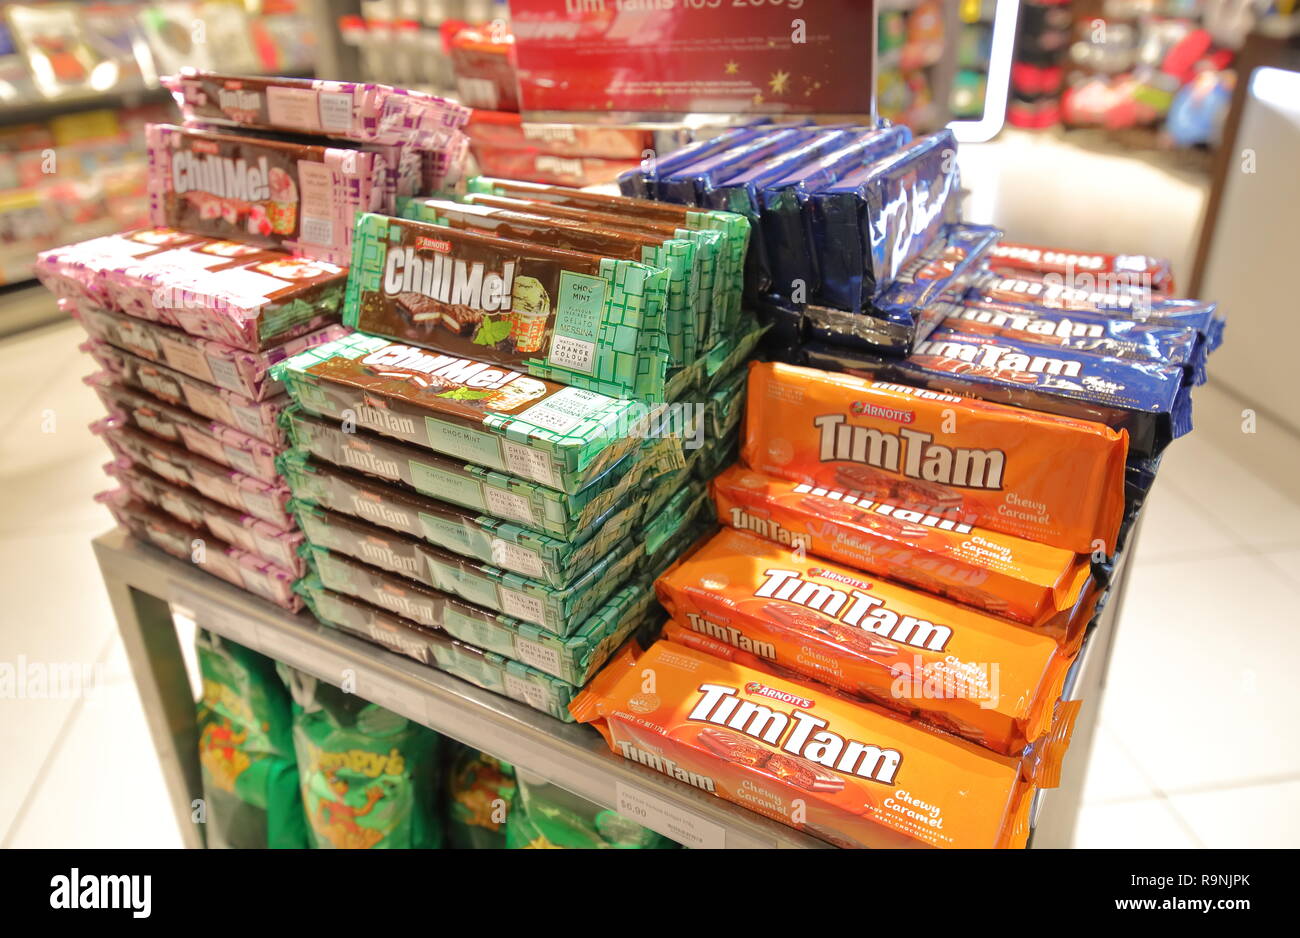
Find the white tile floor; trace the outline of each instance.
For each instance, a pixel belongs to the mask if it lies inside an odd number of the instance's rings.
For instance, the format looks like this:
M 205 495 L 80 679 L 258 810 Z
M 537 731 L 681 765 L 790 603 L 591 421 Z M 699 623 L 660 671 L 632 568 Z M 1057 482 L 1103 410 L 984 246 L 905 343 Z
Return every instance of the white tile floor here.
M 1105 696 L 1078 831 L 1080 847 L 1300 846 L 1300 742 L 1294 729 L 1294 664 L 1300 657 L 1300 465 L 1300 442 L 1262 420 L 1255 435 L 1242 433 L 1242 405 L 1210 385 L 1196 392 L 1196 433 L 1169 449 L 1146 515 Z M 112 523 L 92 495 L 108 486 L 100 471 L 108 452 L 84 427 L 101 414 L 97 397 L 79 381 L 91 364 L 76 353 L 81 331 L 69 324 L 0 344 L 0 640 L 0 667 L 25 662 L 94 664 L 93 694 L 79 699 L 16 698 L 0 684 L 0 750 L 7 756 L 0 777 L 0 846 L 177 846 L 180 841 L 88 541 Z M 1266 460 L 1292 472 L 1260 471 Z M 1279 490 L 1289 476 L 1297 490 Z

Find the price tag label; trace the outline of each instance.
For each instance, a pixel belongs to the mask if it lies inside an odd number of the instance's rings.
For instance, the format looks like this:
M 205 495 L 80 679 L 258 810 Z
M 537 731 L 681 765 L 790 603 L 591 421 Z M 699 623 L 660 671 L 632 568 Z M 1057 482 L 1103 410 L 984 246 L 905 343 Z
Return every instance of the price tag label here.
M 616 811 L 622 816 L 686 846 L 699 849 L 721 849 L 725 847 L 725 828 L 694 813 L 669 804 L 644 790 L 619 782 L 616 786 Z

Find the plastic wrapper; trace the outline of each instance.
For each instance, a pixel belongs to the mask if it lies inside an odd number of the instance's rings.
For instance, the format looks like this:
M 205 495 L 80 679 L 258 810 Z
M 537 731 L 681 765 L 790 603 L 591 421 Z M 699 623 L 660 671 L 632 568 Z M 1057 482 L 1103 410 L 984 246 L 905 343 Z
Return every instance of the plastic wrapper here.
M 636 571 L 645 548 L 630 543 L 622 545 L 571 586 L 561 590 L 482 564 L 475 563 L 440 549 L 336 513 L 295 503 L 295 515 L 314 555 L 322 549 L 342 553 L 435 590 L 456 596 L 482 607 L 532 623 L 558 635 L 568 635 Z
M 774 128 L 743 143 L 713 153 L 666 173 L 661 171 L 656 183 L 657 198 L 662 201 L 687 205 L 706 206 L 710 204 L 710 194 L 716 186 L 756 165 L 777 156 L 811 137 L 815 130 L 807 127 Z
M 790 481 L 734 465 L 714 480 L 712 489 L 719 522 L 753 533 L 788 548 L 797 549 L 973 607 L 994 615 L 1037 627 L 1067 617 L 1077 621 L 1076 608 L 1089 586 L 1090 565 L 1088 557 L 917 510 L 904 501 L 890 504 L 846 491 Z
M 944 228 L 922 253 L 911 262 L 888 287 L 861 312 L 853 312 L 816 304 L 788 307 L 779 300 L 767 303 L 768 312 L 776 308 L 778 318 L 801 314 L 810 336 L 830 344 L 870 350 L 893 355 L 906 354 L 935 329 L 948 310 L 943 300 L 955 300 L 980 274 L 980 260 L 1001 232 L 996 229 L 957 223 Z M 785 329 L 802 336 L 797 321 Z
M 518 242 L 525 242 L 582 252 L 605 258 L 635 261 L 652 269 L 665 271 L 668 277 L 666 295 L 653 291 L 645 294 L 647 302 L 663 303 L 663 309 L 646 309 L 648 319 L 661 321 L 668 340 L 668 367 L 684 365 L 696 356 L 695 315 L 699 273 L 695 265 L 696 245 L 689 240 L 675 238 L 667 240 L 648 234 L 604 228 L 597 224 L 548 218 L 529 213 L 470 203 L 459 203 L 436 199 L 404 200 L 401 210 L 403 216 L 426 223 L 462 229 Z
M 693 335 L 688 321 L 682 329 L 683 358 L 698 353 L 709 341 L 712 317 L 715 307 L 725 316 L 727 283 L 722 265 L 728 256 L 723 232 L 710 229 L 702 230 L 683 227 L 668 221 L 640 219 L 634 216 L 565 205 L 542 200 L 528 201 L 523 198 L 474 192 L 464 198 L 465 202 L 575 222 L 585 226 L 597 225 L 606 229 L 653 236 L 665 243 L 671 240 L 683 240 L 695 245 L 695 264 L 690 280 L 695 312 L 695 322 Z M 670 329 L 670 349 L 676 337 Z M 675 301 L 670 285 L 670 308 Z
M 1004 754 L 1017 754 L 1048 732 L 1079 638 L 1062 648 L 1055 636 L 963 607 L 909 587 L 862 575 L 852 568 L 808 557 L 743 530 L 727 529 L 662 575 L 654 585 L 660 601 L 680 627 L 703 637 L 698 646 L 710 651 L 716 644 L 739 649 L 821 683 L 900 712 Z M 693 637 L 678 640 L 695 645 Z
M 430 498 L 289 451 L 280 458 L 280 469 L 296 500 L 357 517 L 467 557 L 562 589 L 580 578 L 619 543 L 638 529 L 643 505 L 638 499 L 606 518 L 590 539 L 577 546 L 550 535 L 443 501 Z
M 707 139 L 695 141 L 663 156 L 657 156 L 647 165 L 626 172 L 617 179 L 622 196 L 646 200 L 675 201 L 661 192 L 659 185 L 660 179 L 705 158 L 748 143 L 770 132 L 771 126 L 764 124 L 732 128 Z
M 385 190 L 388 163 L 378 152 L 276 140 L 266 137 L 213 132 L 153 123 L 146 128 L 149 162 L 150 219 L 152 223 L 289 251 L 334 264 L 346 264 L 351 254 L 354 215 L 360 211 L 394 211 L 390 191 Z
M 470 118 L 470 108 L 430 94 L 377 84 L 278 77 L 236 76 L 215 72 L 184 69 L 165 82 L 186 121 L 252 129 L 321 135 L 358 142 L 436 150 L 445 147 Z
M 1112 553 L 1124 506 L 1123 482 L 1129 435 L 1096 422 L 1038 413 L 952 394 L 781 364 L 752 364 L 749 376 L 744 460 L 749 467 L 796 481 L 857 493 L 893 504 L 901 501 L 916 509 L 1080 553 Z
M 178 240 L 168 229 L 147 229 L 109 238 L 99 238 L 43 253 L 38 259 L 35 273 L 60 298 L 126 313 L 137 318 L 174 327 L 197 337 L 257 353 L 338 322 L 348 273 L 335 265 L 233 242 L 186 236 Z M 157 241 L 178 242 L 159 248 Z
M 1141 362 L 1154 362 L 1183 367 L 1186 384 L 1202 384 L 1206 379 L 1206 346 L 1203 336 L 1194 326 L 1077 311 L 1005 307 L 1000 304 L 963 299 L 941 324 L 946 329 L 969 335 L 1014 341 Z
M 1221 345 L 1226 323 L 1216 304 L 1190 299 L 1171 299 L 1127 291 L 1107 292 L 1060 284 L 1024 276 L 1001 277 L 985 272 L 968 290 L 962 301 L 987 308 L 1036 313 L 1047 311 L 1074 312 L 1131 319 L 1165 325 L 1184 325 L 1198 330 L 1207 354 Z
M 1154 292 L 1167 294 L 1173 292 L 1172 264 L 1167 260 L 1140 255 L 1091 253 L 1012 242 L 1004 240 L 990 251 L 989 266 L 994 270 L 1011 277 L 1020 272 L 1061 275 L 1065 277 L 1092 276 L 1098 283 L 1117 282 L 1140 282 Z
M 255 401 L 271 398 L 283 392 L 282 386 L 268 376 L 271 365 L 303 350 L 343 336 L 348 330 L 336 324 L 259 352 L 249 352 L 190 335 L 180 330 L 126 316 L 103 309 L 82 306 L 74 314 L 91 336 L 154 362 L 160 362 L 182 373 Z
M 566 387 L 507 368 L 427 351 L 382 338 L 358 333 L 309 350 L 275 366 L 272 375 L 283 381 L 292 399 L 310 413 L 340 419 L 350 417 L 360 427 L 572 494 L 592 483 L 625 456 L 642 448 L 647 416 L 645 407 L 578 388 Z
M 145 467 L 173 484 L 193 489 L 209 499 L 253 516 L 282 531 L 292 530 L 293 520 L 288 512 L 289 490 L 280 483 L 269 483 L 244 474 L 129 427 L 111 416 L 92 425 L 92 431 L 102 436 L 116 458 Z
M 119 418 L 127 425 L 182 447 L 222 465 L 269 483 L 277 483 L 279 476 L 275 464 L 277 451 L 268 444 L 225 425 L 199 417 L 188 411 L 161 403 L 149 395 L 132 390 L 110 375 L 99 373 L 88 377 L 86 381 L 97 393 L 109 414 Z
M 669 353 L 667 329 L 669 271 L 632 261 L 544 246 L 536 235 L 528 242 L 508 240 L 479 232 L 364 214 L 357 222 L 357 246 L 344 314 L 345 324 L 366 332 L 415 343 L 455 358 L 469 358 L 598 392 L 644 400 L 661 400 Z M 625 242 L 611 236 L 607 247 L 610 254 L 626 254 Z
M 894 153 L 826 185 L 812 196 L 812 239 L 824 268 L 816 297 L 825 305 L 855 311 L 862 310 L 938 237 L 944 225 L 958 221 L 958 174 L 955 157 L 956 141 L 947 129 L 913 141 Z
M 730 661 L 669 641 L 659 641 L 639 655 L 625 647 L 570 706 L 577 721 L 594 724 L 617 755 L 841 847 L 1023 848 L 1030 832 L 1029 819 L 1035 788 L 1055 786 L 1077 708 L 1066 706 L 1042 745 L 1018 757 L 1003 756 L 865 703 L 850 702 L 830 690 L 775 674 L 756 660 Z M 654 693 L 645 692 L 643 674 L 649 669 L 657 676 Z
M 1130 455 L 1140 459 L 1159 455 L 1170 442 L 1192 430 L 1191 397 L 1181 367 L 1149 362 L 1140 362 L 1042 346 L 1011 339 L 994 339 L 941 329 L 934 332 L 905 359 L 884 359 L 821 346 L 807 346 L 803 352 L 810 366 L 840 370 L 879 381 L 895 381 L 1073 419 L 1094 421 L 1128 433 Z
M 437 805 L 439 736 L 426 727 L 281 663 L 278 668 L 291 691 L 293 702 L 293 738 L 299 769 L 303 806 L 312 845 L 318 849 L 436 849 L 443 844 Z
M 239 430 L 248 435 L 278 448 L 284 445 L 285 437 L 278 424 L 280 413 L 288 404 L 288 397 L 281 396 L 260 401 L 255 401 L 199 380 L 97 340 L 92 339 L 80 346 L 104 371 L 128 387 L 143 391 L 162 402 L 187 409 L 198 415 Z
M 621 215 L 630 221 L 667 223 L 686 230 L 720 232 L 724 249 L 719 257 L 717 275 L 720 279 L 720 296 L 715 297 L 709 317 L 705 344 L 709 345 L 730 330 L 740 315 L 745 259 L 751 235 L 749 219 L 731 212 L 699 209 L 642 199 L 613 196 L 562 187 L 522 182 L 481 175 L 468 181 L 469 192 L 549 203 L 558 206 Z M 656 163 L 659 172 L 669 168 L 663 159 Z
M 207 847 L 241 849 L 301 849 L 308 844 L 293 746 L 289 695 L 276 673 L 275 661 L 215 634 L 200 629 L 195 638 L 202 689 L 197 709 L 198 751 L 206 813 L 203 829 Z
M 182 246 L 205 241 L 201 236 L 167 228 L 143 228 L 91 239 L 39 252 L 32 272 L 56 297 L 94 306 L 105 306 L 111 303 L 108 274 L 118 269 L 144 259 Z
M 254 516 L 214 501 L 193 490 L 171 483 L 144 467 L 129 463 L 110 462 L 104 466 L 105 473 L 114 479 L 140 501 L 159 509 L 199 532 L 206 530 L 218 539 L 259 557 L 295 576 L 301 575 L 305 568 L 305 560 L 298 551 L 304 539 L 298 530 L 281 530 Z
M 296 448 L 318 460 L 408 487 L 414 492 L 556 537 L 576 547 L 590 543 L 608 522 L 624 523 L 641 517 L 642 505 L 639 497 L 643 481 L 656 462 L 638 452 L 628 454 L 593 484 L 572 495 L 472 464 L 448 459 L 371 434 L 345 432 L 338 423 L 310 418 L 295 410 L 285 421 Z
M 475 685 L 502 695 L 566 722 L 573 721 L 566 708 L 577 690 L 573 686 L 520 662 L 459 642 L 440 630 L 423 626 L 348 595 L 315 587 L 309 576 L 299 587 L 309 594 L 313 612 L 326 624 L 366 639 L 451 674 Z
M 821 295 L 822 276 L 820 258 L 822 252 L 835 249 L 841 240 L 853 241 L 854 231 L 842 226 L 828 242 L 815 240 L 811 223 L 814 217 L 810 200 L 814 193 L 832 188 L 845 177 L 859 178 L 862 168 L 877 161 L 892 162 L 887 155 L 903 147 L 914 149 L 918 144 L 907 145 L 912 136 L 905 127 L 895 126 L 858 134 L 843 146 L 817 159 L 800 166 L 788 174 L 759 188 L 762 234 L 773 277 L 772 289 L 784 295 L 801 295 L 805 298 Z M 909 207 L 921 208 L 929 191 L 927 173 L 916 172 L 913 185 L 898 195 L 909 202 Z M 937 234 L 937 226 L 928 226 L 924 231 L 908 232 L 922 246 Z M 875 224 L 886 223 L 867 208 L 860 213 Z
M 135 499 L 125 490 L 119 489 L 97 495 L 97 500 L 106 505 L 118 523 L 129 530 L 134 536 L 239 588 L 293 612 L 301 608 L 301 600 L 293 591 L 294 575 L 259 557 L 212 537 L 198 536 L 192 528 L 172 516 Z

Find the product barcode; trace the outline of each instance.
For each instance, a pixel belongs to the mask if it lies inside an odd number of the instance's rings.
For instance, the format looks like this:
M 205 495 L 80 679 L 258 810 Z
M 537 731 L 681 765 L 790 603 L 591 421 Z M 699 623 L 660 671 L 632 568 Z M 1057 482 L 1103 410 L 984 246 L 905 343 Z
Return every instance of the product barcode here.
M 300 239 L 307 243 L 326 245 L 333 245 L 333 222 L 328 219 L 303 216 L 301 227 Z

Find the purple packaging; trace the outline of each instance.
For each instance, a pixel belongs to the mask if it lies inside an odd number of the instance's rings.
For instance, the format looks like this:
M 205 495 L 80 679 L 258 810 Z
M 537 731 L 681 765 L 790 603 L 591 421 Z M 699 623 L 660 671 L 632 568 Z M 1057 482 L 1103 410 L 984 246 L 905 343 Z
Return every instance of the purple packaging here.
M 800 126 L 796 127 L 775 128 L 745 143 L 716 152 L 659 178 L 657 184 L 659 200 L 694 206 L 708 206 L 710 193 L 720 182 L 729 179 L 763 161 L 779 157 L 790 148 L 797 146 L 811 138 L 816 132 L 814 128 Z
M 289 404 L 287 396 L 283 395 L 261 401 L 255 401 L 190 377 L 167 367 L 139 357 L 92 338 L 80 346 L 81 350 L 89 354 L 102 369 L 131 387 L 142 390 L 166 403 L 185 408 L 197 414 L 239 430 L 278 449 L 285 446 L 285 436 L 278 423 L 280 414 Z
M 170 483 L 146 469 L 135 464 L 114 461 L 105 465 L 104 471 L 141 501 L 157 508 L 196 530 L 206 529 L 217 538 L 272 563 L 296 577 L 305 573 L 306 563 L 299 550 L 305 538 L 299 530 L 282 531 L 257 518 L 209 499 L 192 490 Z
M 777 181 L 802 166 L 841 148 L 866 132 L 865 128 L 836 127 L 814 127 L 812 135 L 807 141 L 772 161 L 758 164 L 722 182 L 708 193 L 707 208 L 744 215 L 751 222 L 750 246 L 745 259 L 744 280 L 746 295 L 751 299 L 770 290 L 773 279 L 770 259 L 763 238 L 758 232 L 762 207 L 760 192 L 763 186 Z
M 128 424 L 142 431 L 268 483 L 277 483 L 280 477 L 275 464 L 277 449 L 266 443 L 218 422 L 199 417 L 187 410 L 165 404 L 148 395 L 125 386 L 108 373 L 100 372 L 85 379 L 86 383 L 96 391 L 108 413 L 119 417 Z
M 764 123 L 759 125 L 732 128 L 705 140 L 696 141 L 662 157 L 654 157 L 648 169 L 644 166 L 621 174 L 618 178 L 620 192 L 624 196 L 665 201 L 672 201 L 659 195 L 658 182 L 660 176 L 671 173 L 713 154 L 744 144 L 771 130 L 770 125 Z
M 1060 278 L 1030 278 L 1018 276 L 1004 276 L 991 271 L 983 271 L 965 295 L 968 300 L 1010 309 L 1082 311 L 1105 316 L 1119 316 L 1138 320 L 1191 326 L 1202 335 L 1207 353 L 1218 348 L 1222 341 L 1226 323 L 1216 304 L 1190 299 L 1171 299 L 1148 293 L 1123 289 L 1112 291 L 1088 289 L 1067 284 Z
M 802 310 L 808 333 L 819 342 L 893 355 L 906 355 L 938 326 L 949 308 L 940 301 L 953 301 L 960 297 L 973 278 L 978 276 L 983 259 L 1002 234 L 999 229 L 986 226 L 956 224 L 947 226 L 922 254 L 914 258 L 889 287 L 860 312 L 851 312 L 818 304 L 809 304 Z
M 172 445 L 128 426 L 115 416 L 96 421 L 91 427 L 92 432 L 103 437 L 116 459 L 142 466 L 176 485 L 190 488 L 219 503 L 251 515 L 282 531 L 294 530 L 295 523 L 287 508 L 291 493 L 285 485 L 264 482 Z
M 81 303 L 70 311 L 90 336 L 151 361 L 165 364 L 177 371 L 255 401 L 264 400 L 283 393 L 283 385 L 270 377 L 269 371 L 272 365 L 304 350 L 340 337 L 348 331 L 342 324 L 332 325 L 260 352 L 251 352 L 190 335 L 178 329 L 120 314 Z
M 361 210 L 391 214 L 396 207 L 387 185 L 389 166 L 380 152 L 275 140 L 260 136 L 213 132 L 164 124 L 149 124 L 145 133 L 148 150 L 148 191 L 151 222 L 217 238 L 288 251 L 342 266 L 350 259 L 353 217 Z
M 468 121 L 472 109 L 431 94 L 377 84 L 276 77 L 244 77 L 185 68 L 179 74 L 164 81 L 186 121 L 227 126 L 328 136 L 357 142 L 387 145 L 405 144 L 420 150 L 441 150 L 456 138 L 458 130 Z
M 96 500 L 106 505 L 119 523 L 137 537 L 238 587 L 294 612 L 302 608 L 302 600 L 292 589 L 295 576 L 255 555 L 213 538 L 201 538 L 202 552 L 196 551 L 195 531 L 168 514 L 135 499 L 126 490 L 119 489 L 97 495 Z

